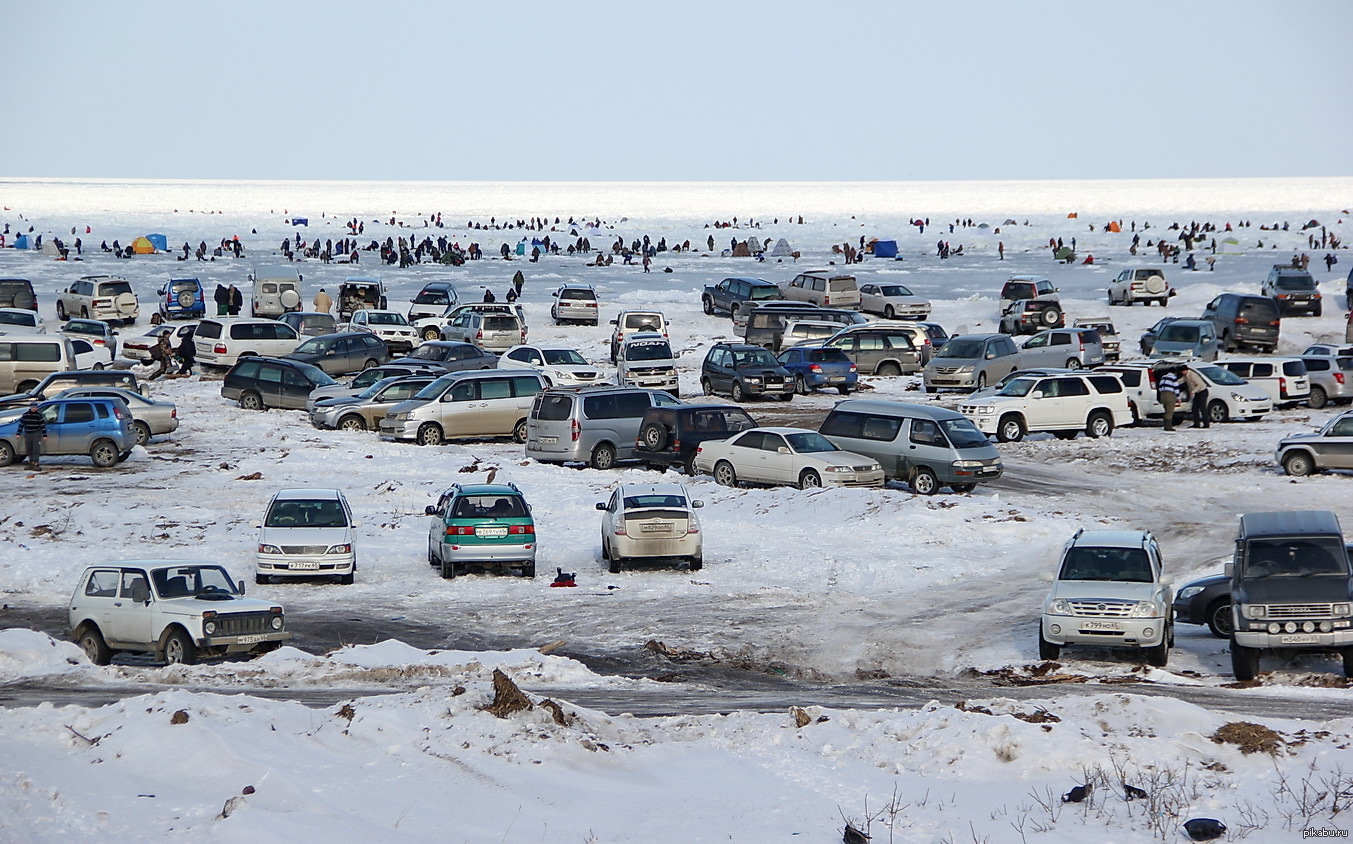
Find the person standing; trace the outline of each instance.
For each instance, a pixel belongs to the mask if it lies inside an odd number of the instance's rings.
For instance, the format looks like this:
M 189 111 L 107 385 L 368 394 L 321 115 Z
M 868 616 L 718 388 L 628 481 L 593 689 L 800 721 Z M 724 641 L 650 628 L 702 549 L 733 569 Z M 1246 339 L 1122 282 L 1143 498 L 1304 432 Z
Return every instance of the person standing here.
M 222 285 L 218 283 L 213 297 L 217 307 L 217 316 L 223 316 L 227 314 L 229 303 L 229 291 Z
M 332 297 L 326 292 L 325 288 L 320 288 L 313 300 L 312 304 L 315 311 L 327 314 L 331 312 L 333 304 Z
M 238 316 L 242 308 L 243 300 L 241 291 L 233 283 L 229 286 L 228 293 L 228 315 L 232 317 Z
M 27 457 L 27 467 L 35 471 L 40 471 L 40 458 L 43 446 L 47 436 L 46 427 L 46 419 L 39 409 L 39 402 L 35 400 L 30 403 L 29 409 L 19 418 L 18 429 L 24 438 Z
M 151 358 L 157 365 L 157 369 L 148 376 L 148 380 L 155 380 L 160 376 L 166 374 L 173 357 L 174 351 L 167 334 L 161 334 L 150 351 Z
M 1192 403 L 1192 421 L 1189 428 L 1209 428 L 1211 423 L 1207 408 L 1209 397 L 1208 382 L 1192 367 L 1185 367 L 1184 372 L 1184 382 Z
M 192 370 L 195 364 L 195 345 L 191 333 L 184 336 L 176 350 L 176 354 L 179 360 L 181 368 L 181 374 L 188 376 L 192 374 Z
M 1174 431 L 1175 410 L 1181 390 L 1181 383 L 1177 370 L 1172 366 L 1159 378 L 1157 386 L 1157 396 L 1163 408 L 1163 413 L 1164 431 Z
M 524 275 L 522 271 L 519 270 L 515 272 L 512 282 L 517 297 L 520 298 L 524 284 Z
M 1003 261 L 1004 259 L 1005 248 L 1003 242 L 1003 241 L 998 242 L 998 247 L 999 259 Z

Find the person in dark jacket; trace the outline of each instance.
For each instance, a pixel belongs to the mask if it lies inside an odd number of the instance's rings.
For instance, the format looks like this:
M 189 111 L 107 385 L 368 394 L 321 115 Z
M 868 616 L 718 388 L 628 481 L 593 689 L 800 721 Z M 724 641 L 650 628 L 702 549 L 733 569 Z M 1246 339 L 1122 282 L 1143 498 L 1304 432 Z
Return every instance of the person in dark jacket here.
M 217 315 L 222 316 L 226 315 L 228 310 L 230 294 L 225 286 L 218 283 L 214 295 L 214 301 L 217 307 Z
M 39 410 L 39 403 L 35 401 L 30 404 L 29 408 L 19 419 L 18 430 L 24 436 L 28 467 L 34 470 L 40 470 L 40 458 L 43 446 L 47 436 L 46 427 L 46 419 Z
M 186 376 L 192 374 L 192 370 L 195 364 L 195 346 L 193 340 L 192 335 L 185 335 L 175 351 L 180 363 L 181 369 L 181 373 Z
M 232 283 L 228 290 L 228 315 L 233 317 L 238 316 L 242 308 L 243 302 L 242 292 Z

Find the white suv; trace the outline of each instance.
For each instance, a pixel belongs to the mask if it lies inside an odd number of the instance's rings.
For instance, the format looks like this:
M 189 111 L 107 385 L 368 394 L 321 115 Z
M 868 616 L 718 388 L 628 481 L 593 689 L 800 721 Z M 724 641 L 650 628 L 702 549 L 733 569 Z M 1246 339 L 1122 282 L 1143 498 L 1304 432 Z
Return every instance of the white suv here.
M 1310 398 L 1310 379 L 1304 363 L 1300 358 L 1270 357 L 1229 358 L 1216 361 L 1216 365 L 1227 370 L 1252 385 L 1265 390 L 1271 399 L 1275 408 L 1305 403 Z
M 281 357 L 294 351 L 301 342 L 301 337 L 291 326 L 272 319 L 228 318 L 203 320 L 194 328 L 193 339 L 196 360 L 199 364 L 223 367 L 233 366 L 242 356 L 260 356 Z
M 997 393 L 965 402 L 959 408 L 984 434 L 993 435 L 1001 442 L 1019 442 L 1027 433 L 1048 431 L 1063 439 L 1073 439 L 1081 430 L 1091 437 L 1109 437 L 1115 427 L 1133 423 L 1132 411 L 1123 384 L 1116 375 L 1096 372 L 1067 372 L 1058 374 L 1018 376 L 1009 381 Z
M 121 321 L 126 324 L 134 324 L 139 316 L 139 302 L 128 281 L 117 276 L 86 276 L 75 282 L 66 290 L 57 294 L 56 311 L 61 321 L 74 317 L 109 321 Z
M 551 318 L 557 326 L 567 322 L 576 322 L 597 326 L 599 321 L 599 308 L 596 293 L 591 285 L 565 284 L 553 292 L 554 302 L 551 307 Z
M 256 581 L 261 584 L 269 583 L 274 576 L 307 577 L 337 577 L 340 583 L 353 584 L 356 567 L 353 532 L 361 523 L 353 519 L 351 509 L 341 491 L 336 489 L 287 489 L 276 492 L 268 504 L 265 516 L 259 526 Z
M 1131 647 L 1145 650 L 1147 663 L 1164 668 L 1173 639 L 1171 579 L 1162 573 L 1163 563 L 1158 543 L 1149 531 L 1079 529 L 1063 550 L 1058 571 L 1050 575 L 1053 585 L 1043 604 L 1038 642 L 1040 659 L 1058 659 L 1063 646 Z
M 1167 307 L 1169 298 L 1175 294 L 1165 277 L 1163 268 L 1136 268 L 1122 270 L 1110 284 L 1107 292 L 1109 305 L 1131 305 L 1139 301 L 1149 306 L 1152 301 L 1158 302 L 1162 307 Z
M 391 351 L 409 352 L 420 343 L 418 332 L 406 319 L 404 315 L 392 310 L 363 309 L 353 312 L 347 330 L 369 332 L 382 339 Z

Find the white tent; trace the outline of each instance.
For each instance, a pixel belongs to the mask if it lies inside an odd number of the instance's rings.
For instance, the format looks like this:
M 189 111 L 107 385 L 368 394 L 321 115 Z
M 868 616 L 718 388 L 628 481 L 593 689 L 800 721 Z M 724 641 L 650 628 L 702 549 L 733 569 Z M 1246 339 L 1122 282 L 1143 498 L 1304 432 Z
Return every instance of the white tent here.
M 1237 255 L 1244 254 L 1245 250 L 1241 246 L 1237 238 L 1231 237 L 1218 242 L 1218 254 L 1229 255 Z
M 42 254 L 50 256 L 59 256 L 59 250 L 54 240 L 49 238 L 44 240 L 41 247 Z

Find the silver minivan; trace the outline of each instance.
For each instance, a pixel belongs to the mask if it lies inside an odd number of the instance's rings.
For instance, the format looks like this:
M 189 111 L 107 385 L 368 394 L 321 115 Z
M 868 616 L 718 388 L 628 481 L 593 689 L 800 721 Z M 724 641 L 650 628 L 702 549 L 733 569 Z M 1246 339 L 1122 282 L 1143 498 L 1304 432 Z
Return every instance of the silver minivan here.
M 250 277 L 253 283 L 251 307 L 251 316 L 258 317 L 276 318 L 287 312 L 301 311 L 303 295 L 301 286 L 302 276 L 295 268 L 287 266 L 265 266 L 257 269 Z
M 537 393 L 546 386 L 541 374 L 520 370 L 477 370 L 451 373 L 437 379 L 410 400 L 393 405 L 379 425 L 379 433 L 382 440 L 412 441 L 422 445 L 437 445 L 449 439 L 511 436 L 515 442 L 524 443 L 527 437 L 527 418 Z
M 619 461 L 636 459 L 635 448 L 642 420 L 649 407 L 675 406 L 682 403 L 664 391 L 623 387 L 559 388 L 546 389 L 537 394 L 527 422 L 525 455 L 544 463 L 585 462 L 595 469 L 610 469 Z
M 29 335 L 25 336 L 0 336 L 0 394 L 5 395 L 30 391 L 49 375 L 55 372 L 77 369 L 75 354 L 70 339 L 62 335 Z
M 666 337 L 655 332 L 639 332 L 626 335 L 616 359 L 617 371 L 617 383 L 621 386 L 667 390 L 673 397 L 679 397 L 679 385 L 674 354 Z
M 950 409 L 898 402 L 852 399 L 839 402 L 822 423 L 819 432 L 842 449 L 871 457 L 880 463 L 888 479 L 906 481 L 917 494 L 930 495 L 946 484 L 957 493 L 971 492 L 980 483 L 1000 478 L 1003 468 L 999 452 L 965 416 Z

